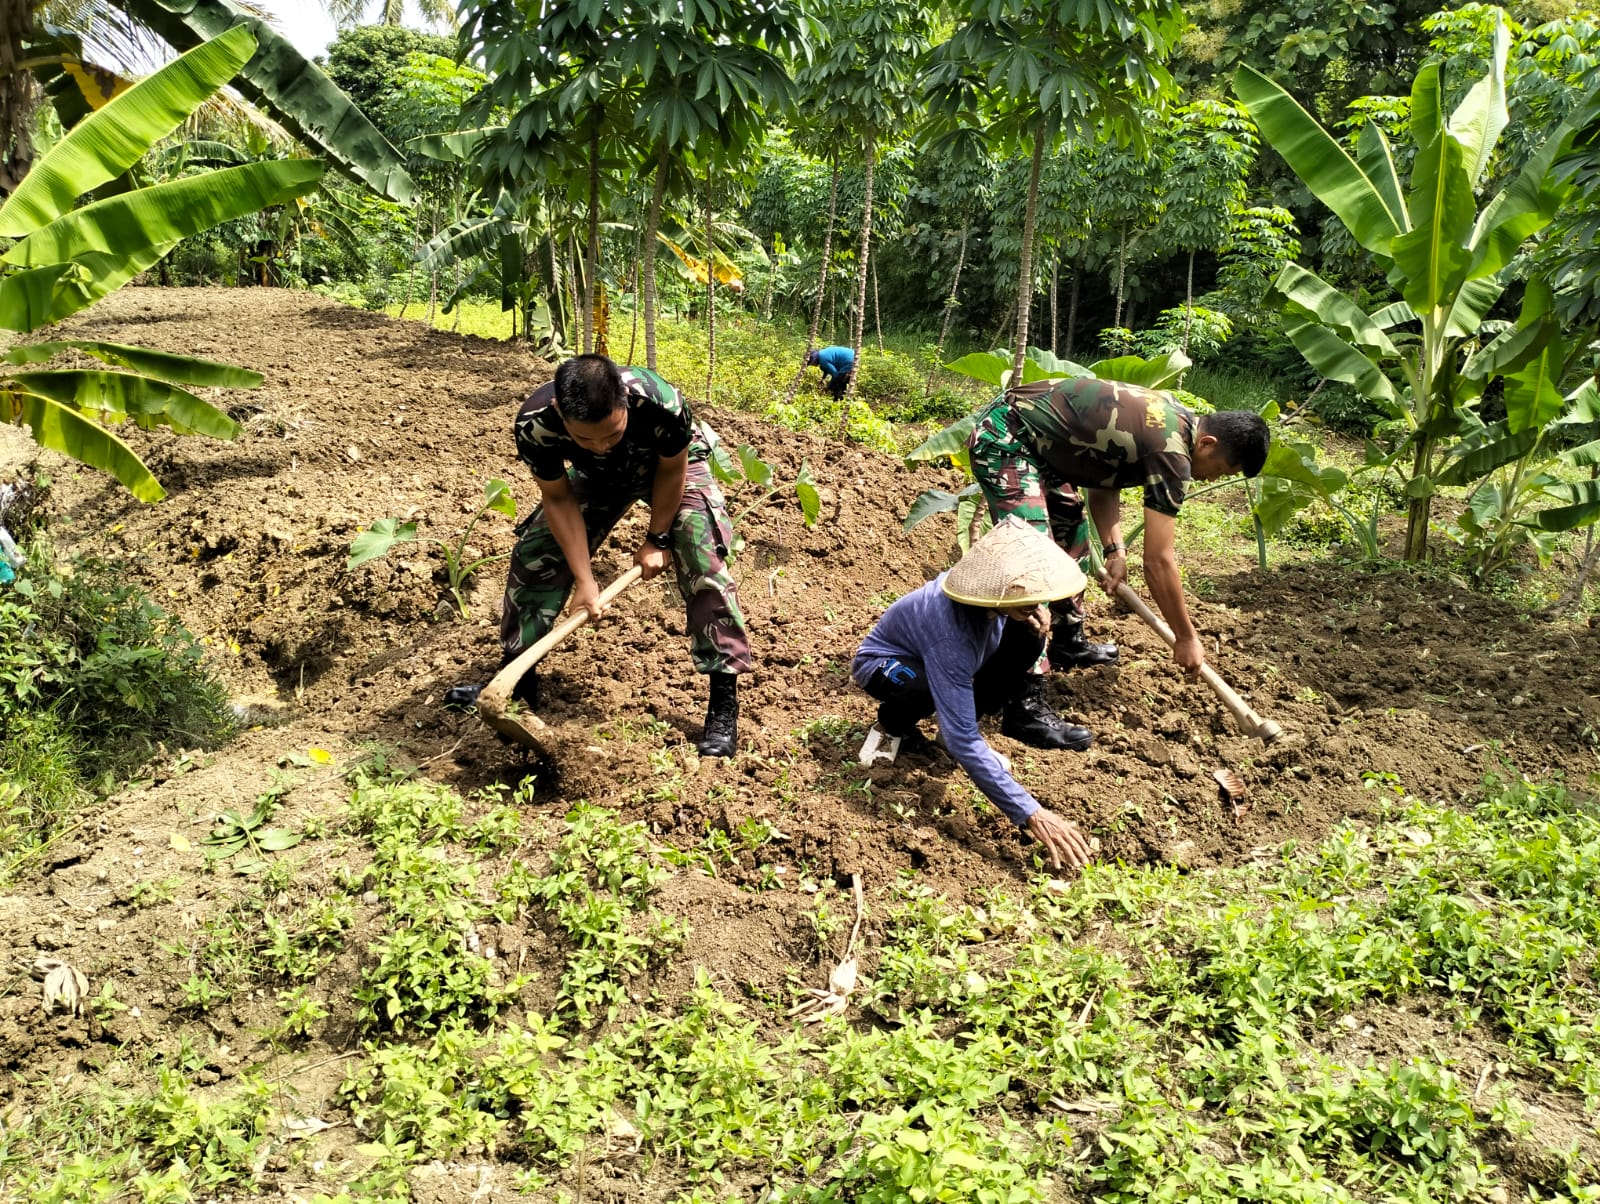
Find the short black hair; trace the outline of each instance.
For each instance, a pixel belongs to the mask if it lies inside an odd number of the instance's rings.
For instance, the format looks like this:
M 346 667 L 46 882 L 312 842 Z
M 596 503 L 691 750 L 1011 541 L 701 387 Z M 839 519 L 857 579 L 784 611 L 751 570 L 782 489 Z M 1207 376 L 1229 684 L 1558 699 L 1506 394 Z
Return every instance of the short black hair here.
M 619 368 L 609 357 L 596 354 L 586 354 L 571 358 L 559 364 L 554 379 L 556 399 L 562 416 L 566 420 L 589 424 L 603 421 L 625 403 L 626 395 Z
M 1270 431 L 1265 421 L 1259 414 L 1246 410 L 1226 410 L 1204 415 L 1199 419 L 1199 433 L 1216 437 L 1221 454 L 1247 478 L 1256 477 L 1262 471 L 1270 446 Z

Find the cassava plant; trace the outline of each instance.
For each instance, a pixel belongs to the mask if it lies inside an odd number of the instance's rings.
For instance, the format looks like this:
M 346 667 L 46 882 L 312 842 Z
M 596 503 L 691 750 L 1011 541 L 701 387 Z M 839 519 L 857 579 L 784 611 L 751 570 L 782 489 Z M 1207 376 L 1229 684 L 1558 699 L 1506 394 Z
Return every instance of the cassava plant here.
M 439 546 L 445 555 L 448 586 L 462 619 L 469 618 L 469 609 L 464 593 L 465 586 L 472 574 L 485 565 L 509 557 L 509 552 L 468 560 L 467 542 L 479 521 L 492 510 L 515 520 L 517 512 L 515 499 L 507 482 L 496 477 L 485 484 L 483 503 L 466 525 L 453 544 L 435 537 L 425 540 Z M 419 541 L 418 523 L 391 517 L 377 520 L 351 543 L 347 566 L 350 570 L 385 555 L 398 544 Z

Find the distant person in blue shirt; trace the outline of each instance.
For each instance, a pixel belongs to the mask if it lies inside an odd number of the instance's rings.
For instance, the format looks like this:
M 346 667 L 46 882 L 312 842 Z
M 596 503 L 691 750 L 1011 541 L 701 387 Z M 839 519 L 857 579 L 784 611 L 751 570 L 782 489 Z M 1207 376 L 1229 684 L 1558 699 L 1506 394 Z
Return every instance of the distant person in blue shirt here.
M 916 740 L 919 720 L 936 715 L 945 748 L 990 801 L 1043 845 L 1053 868 L 1086 866 L 1091 850 L 1080 828 L 1039 804 L 1016 780 L 979 732 L 978 715 L 1001 711 L 1001 733 L 1035 747 L 1081 751 L 1092 743 L 1093 733 L 1059 718 L 1043 698 L 1044 676 L 1032 672 L 1050 632 L 1049 602 L 1081 593 L 1086 583 L 1079 565 L 1049 538 L 1016 517 L 1007 517 L 977 542 L 954 568 L 892 604 L 860 647 L 852 663 L 851 678 L 879 702 L 877 726 L 887 736 Z
M 818 366 L 821 370 L 824 384 L 830 391 L 835 401 L 843 401 L 855 361 L 855 355 L 851 348 L 835 345 L 812 351 L 805 357 L 804 366 Z

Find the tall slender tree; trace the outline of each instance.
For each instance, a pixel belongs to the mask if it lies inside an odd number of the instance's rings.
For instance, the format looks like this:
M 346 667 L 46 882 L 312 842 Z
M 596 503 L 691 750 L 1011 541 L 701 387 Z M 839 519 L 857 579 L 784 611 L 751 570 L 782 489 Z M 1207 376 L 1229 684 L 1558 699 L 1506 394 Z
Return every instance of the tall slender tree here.
M 1033 291 L 1033 259 L 1039 178 L 1045 154 L 1068 136 L 1096 127 L 1130 143 L 1140 139 L 1139 119 L 1144 108 L 1173 94 L 1172 79 L 1162 63 L 1185 26 L 1177 0 L 1102 0 L 1097 6 L 1066 4 L 1043 9 L 1027 0 L 959 0 L 954 6 L 958 23 L 954 34 L 933 53 L 928 76 L 932 131 L 936 132 L 961 126 L 984 126 L 998 145 L 1028 155 L 1030 164 L 1019 265 L 1013 379 L 1021 380 Z

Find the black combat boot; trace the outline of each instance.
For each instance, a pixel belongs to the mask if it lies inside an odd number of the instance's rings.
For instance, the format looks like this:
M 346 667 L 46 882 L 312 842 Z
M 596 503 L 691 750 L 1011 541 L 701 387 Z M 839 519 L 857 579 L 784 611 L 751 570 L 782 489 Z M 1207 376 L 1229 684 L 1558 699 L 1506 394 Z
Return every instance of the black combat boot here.
M 711 673 L 710 677 L 710 694 L 703 735 L 697 746 L 701 756 L 730 757 L 736 754 L 738 710 L 737 677 L 730 673 Z
M 510 697 L 530 710 L 537 710 L 539 699 L 537 667 L 526 672 L 513 688 Z M 450 688 L 444 695 L 443 706 L 464 709 L 475 706 L 479 695 L 488 683 L 467 683 Z
M 1004 735 L 1034 747 L 1078 751 L 1086 750 L 1093 742 L 1093 734 L 1088 728 L 1067 723 L 1052 710 L 1043 697 L 1044 681 L 1042 676 L 1030 674 L 1023 693 L 1004 707 L 1001 730 Z
M 1053 633 L 1048 646 L 1047 655 L 1051 668 L 1057 670 L 1092 667 L 1118 663 L 1119 649 L 1115 644 L 1091 642 L 1085 638 L 1082 618 L 1074 620 L 1056 619 Z

